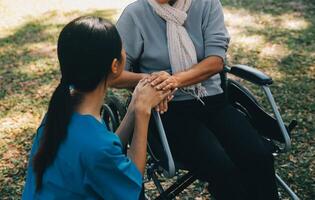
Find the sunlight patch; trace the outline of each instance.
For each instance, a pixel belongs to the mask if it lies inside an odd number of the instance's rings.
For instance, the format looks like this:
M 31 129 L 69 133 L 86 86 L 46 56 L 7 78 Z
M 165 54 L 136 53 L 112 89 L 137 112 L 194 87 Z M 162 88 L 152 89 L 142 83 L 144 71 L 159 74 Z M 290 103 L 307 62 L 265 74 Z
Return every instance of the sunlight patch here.
M 0 6 L 0 29 L 7 28 L 13 28 L 21 25 L 27 21 L 31 18 L 41 18 L 45 13 L 53 11 L 62 12 L 80 11 L 81 13 L 90 10 L 100 10 L 117 9 L 119 10 L 127 6 L 127 5 L 136 0 L 66 0 L 68 1 L 60 0 L 28 0 L 27 3 L 23 0 L 1 0 L 2 7 L 7 8 L 2 11 Z
M 262 30 L 268 26 L 273 27 L 278 29 L 299 30 L 304 30 L 310 26 L 310 22 L 302 17 L 301 13 L 297 12 L 288 14 L 283 14 L 279 16 L 274 16 L 270 14 L 262 13 L 252 13 L 247 10 L 243 9 L 239 9 L 225 8 L 224 12 L 226 24 L 229 27 L 240 29 L 247 27 L 258 29 Z
M 225 21 L 227 26 L 230 27 L 235 27 L 239 28 L 246 27 L 263 28 L 263 25 L 259 22 L 261 21 L 257 20 L 255 16 L 247 11 L 243 9 L 233 10 L 235 9 L 229 9 L 225 8 L 224 11 Z
M 0 32 L 0 40 L 8 37 L 13 34 L 14 34 L 14 31 L 6 28 L 2 28 Z M 1 29 L 1 25 L 0 27 Z
M 234 45 L 244 47 L 244 48 L 249 50 L 251 49 L 255 49 L 261 46 L 265 43 L 265 40 L 263 36 L 259 35 L 253 35 L 249 36 L 245 35 L 235 35 L 231 40 Z
M 29 44 L 28 46 L 29 54 L 32 56 L 38 56 L 43 57 L 56 58 L 57 54 L 57 49 L 56 45 L 49 42 L 40 42 L 42 43 L 37 43 Z
M 243 29 L 241 27 L 231 26 L 227 26 L 228 31 L 230 35 L 234 37 L 234 36 L 238 34 L 242 34 Z
M 39 76 L 43 76 L 48 74 L 46 73 L 50 73 L 53 71 L 58 70 L 58 62 L 56 56 L 53 57 L 55 58 L 49 58 L 48 56 L 44 57 L 44 56 L 33 61 L 28 64 L 24 65 L 20 65 L 16 70 L 16 72 L 24 74 L 35 79 L 39 78 Z
M 302 18 L 298 18 L 293 15 L 286 14 L 281 16 L 281 21 L 282 19 L 280 26 L 286 29 L 293 30 L 303 30 L 309 27 L 310 24 L 304 19 Z
M 268 67 L 264 68 L 264 73 L 268 74 L 268 76 L 272 77 L 273 80 L 283 80 L 285 76 L 284 75 L 282 72 L 277 69 L 273 68 L 275 67 L 267 68 Z
M 2 118 L 0 121 L 0 133 L 3 133 L 12 131 L 16 131 L 19 129 L 24 129 L 27 125 L 28 127 L 33 124 L 34 124 L 34 117 L 32 114 L 28 113 L 25 113 L 21 114 L 17 114 L 14 116 Z
M 282 45 L 278 44 L 274 44 L 268 43 L 263 47 L 259 56 L 261 59 L 266 58 L 266 57 L 275 59 L 279 61 L 283 58 L 289 55 L 290 54 L 290 50 Z
M 37 90 L 35 94 L 35 98 L 37 99 L 38 98 L 46 98 L 52 95 L 53 92 L 56 88 L 59 83 L 59 79 L 54 79 L 56 80 L 51 80 L 53 81 L 49 84 L 41 85 Z
M 311 65 L 308 71 L 309 76 L 315 79 L 315 64 Z M 314 56 L 315 56 L 315 55 L 314 54 Z

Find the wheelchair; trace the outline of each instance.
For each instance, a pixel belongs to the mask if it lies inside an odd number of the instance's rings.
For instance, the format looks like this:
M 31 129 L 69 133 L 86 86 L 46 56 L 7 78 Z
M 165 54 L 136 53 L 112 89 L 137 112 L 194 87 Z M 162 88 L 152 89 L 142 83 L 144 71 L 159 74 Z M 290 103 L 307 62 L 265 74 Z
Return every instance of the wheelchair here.
M 226 97 L 231 105 L 238 109 L 238 111 L 245 115 L 256 130 L 263 136 L 264 140 L 272 150 L 274 156 L 289 151 L 291 147 L 291 132 L 298 123 L 293 119 L 288 126 L 284 123 L 269 87 L 273 83 L 273 79 L 257 69 L 244 65 L 235 65 L 233 66 L 225 66 L 223 71 L 220 73 L 221 77 L 221 86 L 225 92 Z M 153 120 L 150 121 L 148 136 L 148 158 L 146 170 L 147 179 L 152 180 L 157 189 L 159 194 L 156 199 L 173 199 L 187 187 L 197 180 L 196 175 L 192 172 L 187 170 L 184 165 L 174 160 L 170 149 L 165 131 L 159 113 L 153 111 Z M 116 96 L 112 95 L 107 98 L 102 110 L 102 116 L 109 129 L 115 131 L 126 112 L 128 101 L 124 105 Z M 239 78 L 250 82 L 262 88 L 273 111 L 273 115 L 269 114 L 258 102 L 251 92 L 239 82 L 227 77 L 227 74 L 231 74 Z M 277 183 L 292 199 L 297 200 L 300 199 L 287 184 L 276 174 Z M 166 178 L 175 178 L 174 183 L 167 188 L 163 188 L 161 181 L 161 177 Z M 188 171 L 180 174 L 179 170 Z

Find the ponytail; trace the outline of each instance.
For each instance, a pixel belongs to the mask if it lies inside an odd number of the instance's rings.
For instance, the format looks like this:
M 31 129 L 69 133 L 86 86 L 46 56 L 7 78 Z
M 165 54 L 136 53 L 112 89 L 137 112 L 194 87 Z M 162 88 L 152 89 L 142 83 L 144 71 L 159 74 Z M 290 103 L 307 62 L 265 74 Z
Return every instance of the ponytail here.
M 60 145 L 66 137 L 68 125 L 70 122 L 74 107 L 69 87 L 64 81 L 62 81 L 58 86 L 54 92 L 50 101 L 49 105 L 42 137 L 40 141 L 40 145 L 38 150 L 34 157 L 33 162 L 33 168 L 36 174 L 36 190 L 39 191 L 41 187 L 42 183 L 43 175 L 46 168 L 53 162 L 57 152 Z

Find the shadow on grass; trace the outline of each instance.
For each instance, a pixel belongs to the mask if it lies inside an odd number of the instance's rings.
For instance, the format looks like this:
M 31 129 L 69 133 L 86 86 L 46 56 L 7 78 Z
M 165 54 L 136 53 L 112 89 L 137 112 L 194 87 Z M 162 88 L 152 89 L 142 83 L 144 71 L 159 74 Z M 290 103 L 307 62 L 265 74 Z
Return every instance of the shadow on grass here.
M 90 15 L 101 16 L 110 19 L 118 12 L 115 10 L 94 10 L 94 11 L 82 13 L 78 11 L 68 12 L 70 13 L 57 14 L 57 11 L 52 11 L 45 14 L 40 18 L 31 20 L 15 30 L 11 35 L 0 39 L 0 83 L 5 87 L 0 90 L 0 100 L 7 96 L 23 90 L 19 85 L 22 82 L 36 79 L 40 80 L 42 79 L 41 75 L 47 70 L 47 65 L 50 66 L 49 70 L 56 74 L 58 73 L 58 63 L 56 59 L 56 48 L 57 38 L 62 27 L 71 20 L 81 15 Z M 65 20 L 58 23 L 53 22 L 58 20 L 59 16 Z M 32 71 L 33 69 L 36 73 L 28 73 Z M 34 67 L 34 63 L 38 65 Z M 28 68 L 32 68 L 32 70 L 28 70 Z M 38 82 L 40 86 L 42 82 Z
M 275 0 L 277 1 L 271 0 L 259 0 L 261 1 L 253 0 L 221 0 L 222 4 L 226 7 L 230 7 L 238 9 L 244 9 L 252 11 L 254 13 L 259 13 L 261 12 L 274 15 L 279 15 L 284 13 L 305 12 L 306 16 L 309 13 L 314 14 L 315 12 L 314 7 L 315 9 L 315 2 L 312 0 Z

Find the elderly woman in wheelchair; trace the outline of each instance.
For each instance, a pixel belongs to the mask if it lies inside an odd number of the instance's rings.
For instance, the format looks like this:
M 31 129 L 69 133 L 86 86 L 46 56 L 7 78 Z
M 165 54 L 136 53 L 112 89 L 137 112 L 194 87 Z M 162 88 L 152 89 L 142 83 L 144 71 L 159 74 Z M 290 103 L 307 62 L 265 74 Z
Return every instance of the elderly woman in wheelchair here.
M 183 188 L 174 188 L 164 191 L 151 169 L 155 170 L 157 164 L 173 175 L 173 155 L 175 160 L 175 167 L 189 170 L 194 175 L 185 177 L 182 183 L 190 183 L 196 178 L 209 182 L 208 189 L 215 198 L 221 200 L 243 200 L 247 199 L 268 200 L 279 199 L 274 168 L 274 145 L 270 145 L 271 141 L 265 139 L 266 135 L 262 135 L 262 130 L 271 139 L 278 139 L 286 144 L 286 149 L 290 145 L 287 131 L 277 110 L 268 86 L 272 81 L 269 77 L 258 71 L 248 67 L 239 65 L 231 68 L 224 68 L 224 63 L 229 42 L 229 35 L 225 26 L 222 8 L 219 0 L 138 0 L 126 8 L 117 23 L 118 30 L 122 38 L 127 55 L 126 70 L 111 86 L 123 88 L 135 86 L 140 79 L 147 76 L 151 84 L 157 90 L 164 91 L 179 88 L 173 100 L 168 104 L 168 99 L 163 100 L 155 109 L 161 116 L 156 112 L 150 124 L 149 148 L 153 165 L 148 168 L 148 176 L 154 179 L 161 194 L 161 198 L 171 198 Z M 224 70 L 263 87 L 275 111 L 276 119 L 265 113 L 251 94 L 243 87 L 231 80 L 226 79 Z M 154 138 L 158 138 L 159 142 L 154 142 Z

